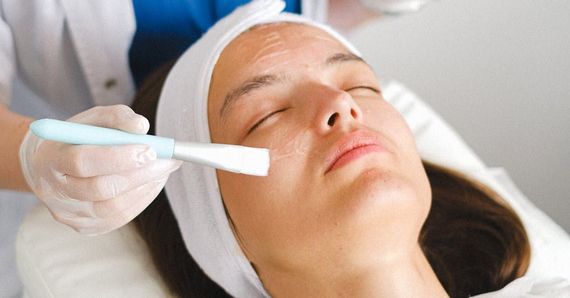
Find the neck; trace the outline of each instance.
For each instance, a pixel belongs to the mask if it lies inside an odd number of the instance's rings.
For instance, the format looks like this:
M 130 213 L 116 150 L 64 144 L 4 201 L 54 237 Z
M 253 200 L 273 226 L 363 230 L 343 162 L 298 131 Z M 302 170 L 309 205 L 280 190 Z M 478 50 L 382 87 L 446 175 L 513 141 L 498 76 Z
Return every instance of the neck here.
M 302 272 L 296 271 L 287 272 L 269 271 L 260 274 L 266 288 L 273 297 L 448 297 L 448 296 L 418 245 L 411 254 L 406 257 L 374 264 L 359 270 L 336 268 L 316 267 L 308 268 Z

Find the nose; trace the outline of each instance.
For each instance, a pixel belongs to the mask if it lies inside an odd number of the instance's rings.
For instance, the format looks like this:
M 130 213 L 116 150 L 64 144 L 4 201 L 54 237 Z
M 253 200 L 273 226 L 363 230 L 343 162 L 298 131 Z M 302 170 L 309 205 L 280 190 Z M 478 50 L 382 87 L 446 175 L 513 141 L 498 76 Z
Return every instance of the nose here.
M 313 122 L 316 130 L 321 134 L 325 134 L 329 132 L 353 125 L 355 121 L 362 121 L 363 114 L 361 110 L 349 93 L 339 89 L 327 86 L 317 86 L 313 91 L 310 100 L 310 102 L 314 103 L 315 111 Z

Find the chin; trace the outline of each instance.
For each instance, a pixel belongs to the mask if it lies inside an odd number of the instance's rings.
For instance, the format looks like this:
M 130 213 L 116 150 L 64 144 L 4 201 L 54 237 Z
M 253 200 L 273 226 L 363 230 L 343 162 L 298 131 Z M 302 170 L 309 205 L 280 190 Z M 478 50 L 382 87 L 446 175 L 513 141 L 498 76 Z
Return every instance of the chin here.
M 399 173 L 377 167 L 370 167 L 362 170 L 347 186 L 345 193 L 345 203 L 350 204 L 352 201 L 359 210 L 357 212 L 369 211 L 373 213 L 379 212 L 394 211 L 409 207 L 419 203 L 420 197 L 415 188 L 413 182 L 408 179 Z M 363 211 L 361 208 L 367 208 Z
M 379 156 L 372 155 L 368 158 L 362 158 L 346 165 L 342 168 L 337 169 L 337 174 L 341 180 L 336 182 L 340 187 L 336 193 L 340 195 L 339 199 L 350 206 L 352 201 L 356 206 L 363 204 L 360 208 L 379 208 L 379 211 L 385 211 L 385 208 L 407 208 L 411 205 L 423 205 L 428 204 L 431 196 L 429 186 L 429 182 L 425 176 L 425 171 L 421 168 L 417 170 L 423 172 L 423 176 L 417 174 L 413 164 L 402 164 L 388 160 Z
M 380 250 L 387 252 L 400 252 L 416 245 L 421 227 L 426 217 L 426 203 L 429 207 L 429 195 L 423 194 L 411 180 L 397 172 L 377 167 L 366 167 L 359 172 L 352 181 L 341 190 L 335 200 L 336 218 L 339 223 L 340 233 L 349 243 L 358 244 L 354 249 L 357 255 L 370 253 Z

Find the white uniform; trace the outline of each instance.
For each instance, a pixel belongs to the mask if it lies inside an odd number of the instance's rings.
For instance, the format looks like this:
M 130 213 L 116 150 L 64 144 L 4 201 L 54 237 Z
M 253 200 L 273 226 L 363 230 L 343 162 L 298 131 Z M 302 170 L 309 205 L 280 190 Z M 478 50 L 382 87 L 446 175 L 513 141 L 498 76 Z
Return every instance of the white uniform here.
M 0 97 L 9 101 L 11 97 L 10 87 L 13 79 L 17 77 L 46 103 L 70 116 L 86 109 L 94 105 L 129 104 L 134 94 L 134 86 L 130 73 L 128 61 L 128 50 L 136 28 L 131 0 L 108 0 L 88 1 L 66 0 L 0 0 L 0 7 L 2 18 L 0 25 L 0 60 L 2 64 L 0 71 Z
M 105 0 L 89 1 L 67 0 L 0 0 L 0 102 L 11 105 L 14 111 L 35 117 L 49 117 L 65 119 L 95 105 L 130 104 L 135 91 L 128 64 L 128 50 L 136 28 L 133 9 L 131 0 Z M 2 242 L 0 249 L 0 297 L 12 297 L 18 295 L 21 287 L 17 277 L 13 245 L 16 232 L 22 217 L 35 200 L 32 195 L 5 191 L 0 191 L 0 213 L 2 217 L 0 229 L 0 238 Z

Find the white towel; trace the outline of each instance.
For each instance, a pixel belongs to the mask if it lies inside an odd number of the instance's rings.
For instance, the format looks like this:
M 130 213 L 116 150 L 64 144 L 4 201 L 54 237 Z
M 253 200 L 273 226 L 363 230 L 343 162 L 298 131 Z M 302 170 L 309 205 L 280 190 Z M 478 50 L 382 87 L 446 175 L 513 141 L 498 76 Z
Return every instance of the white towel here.
M 341 36 L 328 27 L 297 15 L 282 13 L 286 3 L 276 0 L 257 0 L 239 8 L 216 24 L 182 55 L 169 74 L 160 97 L 157 113 L 157 135 L 171 137 L 179 141 L 211 142 L 208 124 L 207 109 L 208 92 L 212 73 L 216 62 L 223 49 L 242 32 L 257 24 L 277 22 L 292 22 L 308 24 L 322 29 L 337 39 L 355 54 L 360 55 L 356 49 Z M 180 228 L 186 247 L 192 256 L 208 276 L 234 297 L 269 297 L 256 273 L 242 252 L 233 234 L 225 214 L 214 169 L 189 163 L 185 163 L 180 169 L 172 174 L 166 186 L 166 192 Z

